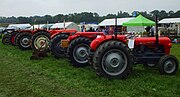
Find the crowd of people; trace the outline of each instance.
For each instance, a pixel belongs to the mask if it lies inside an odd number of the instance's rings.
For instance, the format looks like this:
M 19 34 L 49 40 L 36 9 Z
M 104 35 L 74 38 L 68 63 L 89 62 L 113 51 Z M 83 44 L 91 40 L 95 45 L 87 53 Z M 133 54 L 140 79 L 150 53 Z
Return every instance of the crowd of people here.
M 119 27 L 118 26 L 117 31 L 115 30 L 117 29 L 113 26 L 108 26 L 104 27 L 99 27 L 96 29 L 95 29 L 91 27 L 87 30 L 85 29 L 86 32 L 102 32 L 106 35 L 112 35 L 116 32 L 117 32 L 121 32 L 122 34 L 127 32 L 127 31 L 126 27 Z M 145 28 L 145 32 L 147 32 L 147 36 L 152 37 L 154 36 L 155 31 L 155 27 L 153 26 L 148 26 Z M 84 32 L 84 29 L 82 29 L 82 32 Z M 118 28 L 121 28 L 120 31 Z

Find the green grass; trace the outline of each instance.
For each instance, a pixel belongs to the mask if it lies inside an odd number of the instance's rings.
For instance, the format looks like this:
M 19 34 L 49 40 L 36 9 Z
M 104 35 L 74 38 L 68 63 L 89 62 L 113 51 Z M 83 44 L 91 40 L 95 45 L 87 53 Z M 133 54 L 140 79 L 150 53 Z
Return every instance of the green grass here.
M 97 76 L 91 66 L 84 68 L 76 68 L 70 65 L 67 59 L 61 59 L 57 60 L 50 55 L 42 60 L 35 60 L 33 61 L 29 59 L 33 51 L 22 51 L 15 47 L 8 45 L 3 45 L 0 41 L 0 97 L 65 97 L 124 97 L 154 97 L 152 96 L 159 97 L 180 97 L 180 71 L 174 76 L 160 75 L 157 69 L 153 68 L 145 68 L 141 65 L 134 66 L 132 75 L 128 79 L 124 80 L 110 80 Z M 173 46 L 171 53 L 176 56 L 180 61 L 180 55 L 179 51 L 180 47 L 180 43 Z

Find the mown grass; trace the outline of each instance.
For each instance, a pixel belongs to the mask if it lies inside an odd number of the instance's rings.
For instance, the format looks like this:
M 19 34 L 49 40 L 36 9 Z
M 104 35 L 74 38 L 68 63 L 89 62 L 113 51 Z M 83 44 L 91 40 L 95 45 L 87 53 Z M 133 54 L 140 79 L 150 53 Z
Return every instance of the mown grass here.
M 180 72 L 173 76 L 160 75 L 156 68 L 145 68 L 141 65 L 136 65 L 134 66 L 132 75 L 128 79 L 124 80 L 114 80 L 116 79 L 111 80 L 97 76 L 96 75 L 92 67 L 90 66 L 83 68 L 76 68 L 70 65 L 66 58 L 57 60 L 50 55 L 42 60 L 35 60 L 33 61 L 29 59 L 33 51 L 22 51 L 15 47 L 8 45 L 3 45 L 0 41 L 0 97 L 65 97 L 124 97 L 154 97 L 152 96 L 159 97 L 180 97 Z M 180 61 L 180 55 L 179 51 L 180 47 L 180 44 L 174 44 L 171 53 L 176 56 Z

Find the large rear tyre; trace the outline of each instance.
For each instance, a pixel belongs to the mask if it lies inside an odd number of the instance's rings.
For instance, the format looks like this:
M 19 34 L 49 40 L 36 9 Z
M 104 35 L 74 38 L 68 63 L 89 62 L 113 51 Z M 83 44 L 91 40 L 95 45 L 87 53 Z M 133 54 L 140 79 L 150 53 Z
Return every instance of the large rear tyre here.
M 12 32 L 11 36 L 10 37 L 10 43 L 14 46 L 16 46 L 15 41 L 15 37 L 17 33 L 18 35 L 18 32 Z
M 10 41 L 10 36 L 12 35 L 8 34 L 5 34 L 2 39 L 2 43 L 5 45 L 7 45 L 11 44 Z
M 166 56 L 162 56 L 159 61 L 158 63 L 159 69 L 160 74 L 172 75 L 176 74 L 176 71 L 177 73 L 179 63 L 176 57 L 172 55 L 164 55 Z
M 65 34 L 64 34 L 60 34 L 56 36 L 51 40 L 51 46 L 50 44 L 52 54 L 53 54 L 55 58 L 65 57 L 63 56 L 65 56 L 66 48 L 62 48 L 61 45 L 61 41 L 62 39 L 66 39 L 70 36 Z
M 22 50 L 30 50 L 31 48 L 31 40 L 32 34 L 27 32 L 24 32 L 20 33 L 17 37 L 17 41 L 18 47 Z
M 40 31 L 36 33 L 32 36 L 32 48 L 33 50 L 48 51 L 49 49 L 50 35 L 51 37 L 50 33 L 49 33 L 45 31 Z
M 87 38 L 83 37 L 79 37 L 79 38 L 73 40 L 70 44 L 67 51 L 68 55 L 68 57 L 73 66 L 78 67 L 83 67 L 88 65 L 88 54 L 90 47 L 91 40 Z
M 133 59 L 130 51 L 128 47 L 123 43 L 119 41 L 108 41 L 99 46 L 95 52 L 95 54 L 93 58 L 93 65 L 96 71 L 96 73 L 97 75 L 109 78 L 111 78 L 126 79 L 129 75 L 130 74 L 132 69 Z
M 17 38 L 20 33 L 17 33 L 14 37 L 14 41 L 16 46 L 18 46 Z

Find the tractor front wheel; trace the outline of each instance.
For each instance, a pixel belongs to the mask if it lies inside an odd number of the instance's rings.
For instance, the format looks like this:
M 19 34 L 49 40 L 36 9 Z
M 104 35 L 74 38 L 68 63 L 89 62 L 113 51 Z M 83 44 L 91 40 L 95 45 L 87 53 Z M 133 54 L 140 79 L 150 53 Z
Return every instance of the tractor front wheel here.
M 89 44 L 90 46 L 91 40 L 89 39 L 84 37 L 80 37 L 78 38 L 73 40 L 70 44 L 67 51 L 68 55 L 68 57 L 73 66 L 78 67 L 83 67 L 88 65 L 88 53 L 90 48 Z
M 51 51 L 55 58 L 59 58 L 65 56 L 65 52 L 66 48 L 62 48 L 61 45 L 61 40 L 63 39 L 67 39 L 69 35 L 64 34 L 60 34 L 56 36 L 52 39 L 50 47 L 51 47 Z
M 5 45 L 11 44 L 10 41 L 10 36 L 12 35 L 8 34 L 5 34 L 2 39 L 2 43 Z
M 99 46 L 95 52 L 95 54 L 93 58 L 93 65 L 96 71 L 96 73 L 97 75 L 109 78 L 111 78 L 126 79 L 129 75 L 132 69 L 133 59 L 130 51 L 128 47 L 123 43 L 119 41 L 108 41 Z
M 173 75 L 177 72 L 178 68 L 178 64 L 179 65 L 178 61 L 176 57 L 172 55 L 164 55 L 166 56 L 162 56 L 159 61 L 158 63 L 160 75 L 161 74 Z

